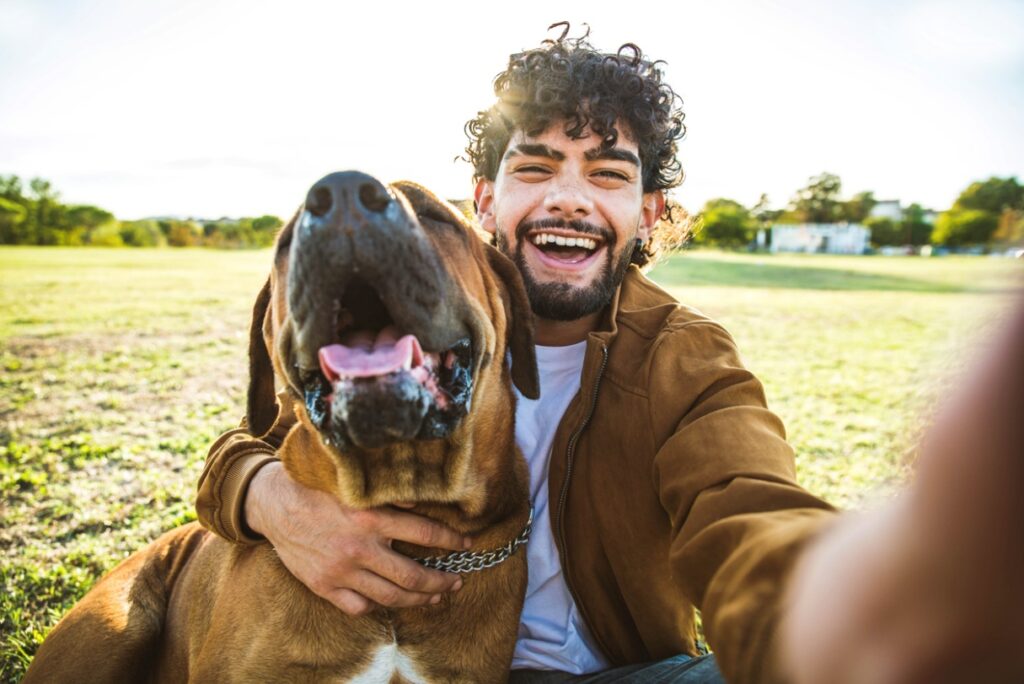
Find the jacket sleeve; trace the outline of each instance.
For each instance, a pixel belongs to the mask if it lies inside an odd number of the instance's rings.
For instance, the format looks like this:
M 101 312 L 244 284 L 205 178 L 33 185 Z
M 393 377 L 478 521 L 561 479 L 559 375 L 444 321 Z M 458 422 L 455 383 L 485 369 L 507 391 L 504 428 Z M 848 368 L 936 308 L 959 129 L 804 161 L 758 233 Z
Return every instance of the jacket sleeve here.
M 250 482 L 261 467 L 278 459 L 276 452 L 296 420 L 294 413 L 290 408 L 280 411 L 277 420 L 269 433 L 260 438 L 251 436 L 244 418 L 240 426 L 221 435 L 210 448 L 199 482 L 196 507 L 199 522 L 206 528 L 229 541 L 245 544 L 254 544 L 263 541 L 263 537 L 255 533 L 245 524 L 244 515 L 245 496 Z M 279 406 L 290 405 L 279 397 Z
M 673 332 L 674 342 L 655 356 L 651 383 L 666 383 L 661 392 L 687 387 L 693 400 L 673 415 L 670 406 L 679 402 L 652 402 L 652 422 L 670 435 L 655 456 L 654 475 L 661 502 L 672 520 L 670 559 L 675 580 L 688 598 L 701 610 L 704 629 L 723 675 L 732 683 L 782 681 L 775 659 L 775 637 L 781 614 L 786 580 L 802 547 L 836 518 L 833 507 L 796 485 L 794 456 L 780 420 L 767 409 L 762 384 L 743 367 L 731 337 L 715 323 L 705 322 L 691 330 Z

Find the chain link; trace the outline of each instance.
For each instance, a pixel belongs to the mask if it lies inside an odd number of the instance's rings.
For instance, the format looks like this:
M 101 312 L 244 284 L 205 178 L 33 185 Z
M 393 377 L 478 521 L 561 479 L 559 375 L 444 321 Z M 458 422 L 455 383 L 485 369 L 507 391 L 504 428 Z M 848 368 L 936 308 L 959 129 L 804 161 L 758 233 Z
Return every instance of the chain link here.
M 480 552 L 473 552 L 465 551 L 452 553 L 445 556 L 439 556 L 413 559 L 426 567 L 449 572 L 463 574 L 486 569 L 500 564 L 513 555 L 517 549 L 528 541 L 532 529 L 533 511 L 531 507 L 527 524 L 521 533 L 514 539 L 504 546 L 496 549 Z

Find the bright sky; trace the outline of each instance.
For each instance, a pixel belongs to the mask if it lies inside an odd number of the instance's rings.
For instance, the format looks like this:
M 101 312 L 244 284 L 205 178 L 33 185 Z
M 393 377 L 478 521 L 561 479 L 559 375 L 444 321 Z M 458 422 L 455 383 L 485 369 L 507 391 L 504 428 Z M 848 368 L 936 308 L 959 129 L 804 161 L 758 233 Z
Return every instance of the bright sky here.
M 765 191 L 779 207 L 811 176 L 827 170 L 842 176 L 844 195 L 871 189 L 876 195 L 944 210 L 970 181 L 994 175 L 1024 177 L 1024 4 L 1018 0 L 775 0 L 564 2 L 269 2 L 220 0 L 78 1 L 0 0 L 0 173 L 50 178 L 67 202 L 97 204 L 124 218 L 164 215 L 209 217 L 292 213 L 313 181 L 331 171 L 358 167 L 388 180 L 411 178 L 452 199 L 471 196 L 470 167 L 453 159 L 464 149 L 463 122 L 493 101 L 492 80 L 511 52 L 539 44 L 553 21 L 588 22 L 594 44 L 607 50 L 634 41 L 650 56 L 667 61 L 667 78 L 683 97 L 688 133 L 680 152 L 688 178 L 675 197 L 693 211 L 710 197 L 727 196 L 750 205 Z

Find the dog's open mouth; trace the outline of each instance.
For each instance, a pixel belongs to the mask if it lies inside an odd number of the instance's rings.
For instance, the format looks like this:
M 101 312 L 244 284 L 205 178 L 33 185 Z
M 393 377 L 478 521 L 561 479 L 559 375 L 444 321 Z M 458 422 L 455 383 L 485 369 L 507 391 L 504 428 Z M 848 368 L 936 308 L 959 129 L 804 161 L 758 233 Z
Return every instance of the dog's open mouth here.
M 358 277 L 349 281 L 341 298 L 335 302 L 337 312 L 333 342 L 318 349 L 320 373 L 305 380 L 305 402 L 310 418 L 323 434 L 325 441 L 341 449 L 354 445 L 365 448 L 376 448 L 413 439 L 445 438 L 468 411 L 472 385 L 472 344 L 467 336 L 445 350 L 424 350 L 416 333 L 399 329 L 374 288 Z

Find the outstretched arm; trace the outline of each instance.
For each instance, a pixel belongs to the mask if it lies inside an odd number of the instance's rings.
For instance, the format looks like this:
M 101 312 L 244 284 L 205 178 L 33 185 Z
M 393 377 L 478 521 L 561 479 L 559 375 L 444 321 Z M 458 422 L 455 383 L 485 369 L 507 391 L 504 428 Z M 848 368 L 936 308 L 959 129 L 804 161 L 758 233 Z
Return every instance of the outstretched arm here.
M 880 510 L 847 518 L 807 551 L 791 583 L 781 646 L 793 680 L 798 683 L 1024 682 L 1024 497 L 1020 490 L 1024 483 L 1024 300 L 997 341 L 968 378 L 962 390 L 945 405 L 925 438 L 916 479 L 898 500 Z

